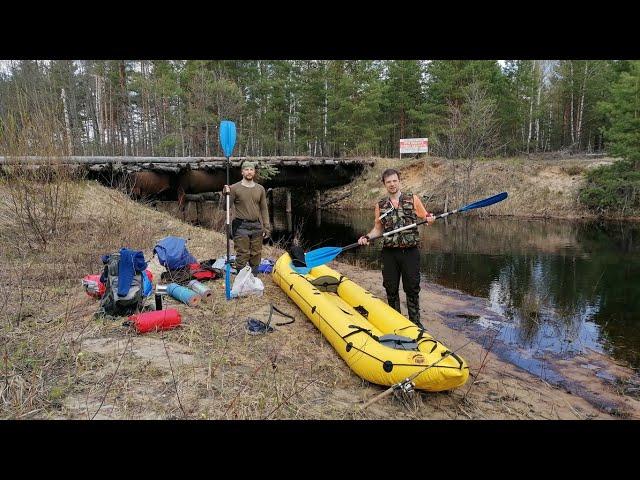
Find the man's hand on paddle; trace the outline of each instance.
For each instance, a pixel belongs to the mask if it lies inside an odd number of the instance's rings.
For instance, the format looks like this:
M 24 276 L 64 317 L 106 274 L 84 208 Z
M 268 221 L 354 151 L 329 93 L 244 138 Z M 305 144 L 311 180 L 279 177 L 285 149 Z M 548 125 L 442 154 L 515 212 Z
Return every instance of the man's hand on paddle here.
M 426 217 L 427 223 L 430 225 L 434 223 L 436 219 L 434 215 L 432 214 L 430 214 L 430 215 Z
M 361 236 L 358 240 L 358 244 L 363 245 L 368 245 L 369 243 L 369 238 L 366 234 L 365 236 Z
M 361 236 L 358 240 L 358 244 L 363 245 L 369 245 L 371 238 L 377 238 L 382 235 L 383 231 L 381 224 L 376 223 L 373 229 L 365 235 Z
M 224 185 L 223 190 L 223 192 L 225 195 L 230 193 L 230 189 L 229 185 Z

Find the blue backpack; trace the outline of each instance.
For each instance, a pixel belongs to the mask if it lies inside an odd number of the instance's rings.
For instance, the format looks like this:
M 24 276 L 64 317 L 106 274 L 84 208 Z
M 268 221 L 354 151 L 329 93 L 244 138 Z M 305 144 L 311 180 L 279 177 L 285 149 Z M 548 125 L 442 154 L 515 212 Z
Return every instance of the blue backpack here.
M 189 252 L 186 247 L 186 240 L 179 237 L 168 236 L 159 241 L 154 248 L 154 252 L 158 257 L 160 264 L 169 270 L 177 270 L 183 268 L 192 263 L 197 263 L 197 260 Z

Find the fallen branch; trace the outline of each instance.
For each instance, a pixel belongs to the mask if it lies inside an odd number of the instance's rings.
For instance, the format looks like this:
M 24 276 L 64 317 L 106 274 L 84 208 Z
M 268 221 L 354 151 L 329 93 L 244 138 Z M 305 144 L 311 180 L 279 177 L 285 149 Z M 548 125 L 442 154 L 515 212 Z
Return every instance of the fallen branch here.
M 403 381 L 393 385 L 386 390 L 369 401 L 361 407 L 361 411 L 363 411 L 371 405 L 391 394 L 395 390 L 401 389 L 405 391 L 412 391 L 413 387 L 413 380 L 426 371 L 434 367 L 447 357 L 461 350 L 474 340 L 470 340 L 460 347 L 446 354 L 440 359 L 422 370 L 414 374 Z
M 91 419 L 92 420 L 94 419 L 102 407 L 107 395 L 110 390 L 121 364 L 124 357 L 126 353 L 127 349 L 132 337 L 129 334 L 128 339 L 115 371 L 105 392 L 103 396 L 100 404 L 98 408 Z
M 305 386 L 298 390 L 293 392 L 292 394 L 287 397 L 274 408 L 264 419 L 268 419 L 271 415 L 281 408 L 283 405 L 287 403 L 289 399 L 305 390 L 309 386 L 317 381 L 317 379 L 314 379 L 306 384 Z
M 460 401 L 464 401 L 471 389 L 477 382 L 480 374 L 488 362 L 487 361 L 488 356 L 491 351 L 496 340 L 498 336 L 501 332 L 503 328 L 499 328 L 496 332 L 491 341 L 487 349 L 485 350 L 484 355 L 481 361 L 481 364 L 476 374 L 473 382 L 472 382 Z
M 242 388 L 234 397 L 230 403 L 225 411 L 223 416 L 226 417 L 227 414 L 231 408 L 235 403 L 241 394 L 247 389 L 249 385 L 247 384 L 242 387 Z M 250 378 L 256 375 L 262 368 L 267 362 L 268 358 L 260 364 L 254 369 L 250 375 Z
M 323 208 L 327 206 L 332 204 L 349 197 L 350 195 L 351 197 L 352 192 L 348 192 L 332 199 L 324 201 L 325 202 L 320 203 L 320 208 Z
M 185 411 L 180 398 L 174 373 L 169 353 L 167 348 L 166 345 L 164 337 L 162 337 L 163 346 L 165 350 L 168 359 L 171 372 L 173 381 L 174 387 L 180 408 L 185 418 L 189 418 Z

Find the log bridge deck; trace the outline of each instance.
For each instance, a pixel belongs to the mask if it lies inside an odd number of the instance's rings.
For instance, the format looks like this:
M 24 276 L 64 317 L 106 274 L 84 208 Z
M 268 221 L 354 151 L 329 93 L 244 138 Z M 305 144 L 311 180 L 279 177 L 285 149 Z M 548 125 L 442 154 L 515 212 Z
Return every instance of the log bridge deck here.
M 191 195 L 221 191 L 226 181 L 226 157 L 143 157 L 121 156 L 71 156 L 49 157 L 36 156 L 4 157 L 0 156 L 0 173 L 11 165 L 18 165 L 29 168 L 37 168 L 50 165 L 72 165 L 88 172 L 89 178 L 94 178 L 108 185 L 114 185 L 114 179 L 125 179 L 132 195 L 170 199 L 177 199 L 182 203 L 186 195 Z M 277 168 L 277 173 L 267 180 L 259 181 L 267 188 L 303 188 L 315 190 L 322 190 L 346 184 L 363 171 L 365 165 L 373 165 L 372 158 L 349 157 L 260 156 L 262 157 L 231 157 L 230 182 L 232 183 L 241 179 L 240 168 L 245 161 L 252 161 L 260 166 L 266 165 Z
M 21 164 L 30 164 L 39 165 L 56 164 L 65 165 L 78 164 L 87 165 L 90 171 L 102 171 L 107 169 L 133 171 L 146 170 L 176 172 L 182 169 L 199 169 L 210 170 L 226 168 L 226 157 L 146 157 L 124 156 L 63 156 L 55 157 L 33 156 L 24 156 L 6 157 L 0 156 L 0 165 Z M 231 167 L 240 167 L 245 161 L 249 161 L 279 167 L 298 167 L 373 164 L 370 158 L 283 156 L 263 156 L 261 157 L 231 157 Z

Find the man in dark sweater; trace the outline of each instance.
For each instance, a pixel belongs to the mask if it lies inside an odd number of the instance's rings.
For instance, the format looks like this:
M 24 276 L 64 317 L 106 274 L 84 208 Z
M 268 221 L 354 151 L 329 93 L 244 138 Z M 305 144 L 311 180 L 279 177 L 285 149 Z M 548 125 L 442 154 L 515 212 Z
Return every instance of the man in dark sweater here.
M 230 197 L 230 205 L 233 218 L 232 225 L 232 233 L 236 255 L 235 268 L 241 270 L 248 262 L 255 274 L 261 260 L 262 240 L 270 235 L 271 229 L 266 198 L 266 193 L 264 187 L 254 181 L 256 172 L 254 162 L 244 162 L 242 169 L 242 180 L 230 186 L 225 185 L 224 190 Z

